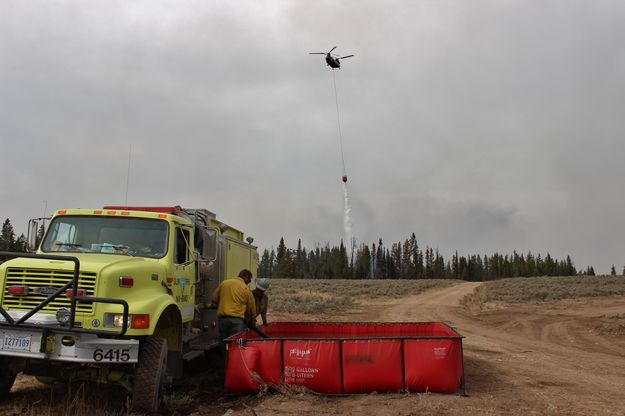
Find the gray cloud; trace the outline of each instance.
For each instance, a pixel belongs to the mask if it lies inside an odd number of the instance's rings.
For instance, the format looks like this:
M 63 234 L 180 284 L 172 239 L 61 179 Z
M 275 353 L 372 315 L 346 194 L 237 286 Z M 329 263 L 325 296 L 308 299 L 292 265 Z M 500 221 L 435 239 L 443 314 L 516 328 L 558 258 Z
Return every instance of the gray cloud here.
M 349 1 L 291 2 L 145 1 L 131 2 L 3 2 L 0 13 L 0 218 L 9 217 L 20 232 L 28 218 L 41 215 L 46 200 L 49 211 L 64 207 L 91 207 L 124 202 L 129 148 L 133 149 L 128 204 L 179 204 L 212 209 L 223 219 L 250 232 L 262 247 L 275 246 L 282 235 L 293 246 L 299 236 L 308 247 L 342 239 L 342 194 L 332 76 L 320 57 L 307 54 L 339 45 L 338 52 L 356 54 L 336 73 L 346 162 L 358 242 L 398 241 L 414 230 L 420 242 L 441 248 L 441 252 L 548 251 L 557 257 L 570 254 L 580 268 L 590 264 L 605 273 L 614 262 L 619 270 L 623 259 L 624 151 L 623 130 L 625 7 L 618 1 L 502 1 Z

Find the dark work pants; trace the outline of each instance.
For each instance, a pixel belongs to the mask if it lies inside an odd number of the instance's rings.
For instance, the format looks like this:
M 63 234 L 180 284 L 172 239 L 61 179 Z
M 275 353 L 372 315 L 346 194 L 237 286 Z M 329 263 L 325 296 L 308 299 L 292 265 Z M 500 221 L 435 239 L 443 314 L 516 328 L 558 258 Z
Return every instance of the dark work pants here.
M 218 319 L 218 325 L 221 343 L 220 341 L 219 352 L 221 356 L 221 362 L 223 366 L 221 370 L 225 373 L 225 364 L 227 355 L 226 350 L 226 344 L 223 340 L 229 337 L 245 330 L 246 326 L 244 321 L 242 318 L 225 316 L 219 316 Z
M 244 321 L 242 318 L 226 316 L 219 316 L 218 319 L 218 323 L 220 338 L 223 342 L 224 339 L 243 331 L 247 328 Z

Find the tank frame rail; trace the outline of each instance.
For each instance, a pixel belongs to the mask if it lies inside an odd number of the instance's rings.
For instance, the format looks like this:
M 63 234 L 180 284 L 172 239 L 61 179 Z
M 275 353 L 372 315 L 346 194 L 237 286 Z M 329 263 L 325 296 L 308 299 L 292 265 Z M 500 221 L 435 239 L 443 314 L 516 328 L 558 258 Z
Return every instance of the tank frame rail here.
M 21 327 L 28 327 L 43 328 L 47 330 L 54 329 L 79 333 L 83 333 L 113 336 L 121 336 L 125 334 L 128 328 L 129 308 L 128 303 L 122 299 L 80 296 L 76 296 L 77 291 L 72 291 L 70 311 L 70 317 L 68 325 L 46 326 L 30 324 L 26 321 L 51 302 L 69 289 L 77 288 L 80 269 L 80 262 L 78 258 L 73 256 L 51 255 L 47 255 L 30 253 L 0 252 L 0 257 L 17 258 L 28 258 L 67 261 L 74 263 L 73 275 L 71 280 L 51 295 L 49 296 L 27 313 L 16 320 L 0 305 L 0 313 L 7 323 L 0 323 L 0 326 Z M 122 306 L 123 310 L 123 316 L 122 325 L 119 331 L 107 330 L 84 329 L 75 327 L 76 304 L 81 302 L 84 303 L 94 303 L 117 304 Z

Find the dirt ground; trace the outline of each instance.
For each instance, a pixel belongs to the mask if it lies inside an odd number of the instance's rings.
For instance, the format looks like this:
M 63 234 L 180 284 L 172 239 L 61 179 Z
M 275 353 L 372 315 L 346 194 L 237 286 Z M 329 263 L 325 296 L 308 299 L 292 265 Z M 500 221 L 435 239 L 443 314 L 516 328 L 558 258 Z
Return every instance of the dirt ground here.
M 625 318 L 625 299 L 618 297 L 584 299 L 514 306 L 492 305 L 485 309 L 472 309 L 460 306 L 460 300 L 480 284 L 469 282 L 407 298 L 371 302 L 349 314 L 323 319 L 338 321 L 442 321 L 454 326 L 464 337 L 464 358 L 467 396 L 430 394 L 377 394 L 331 397 L 287 389 L 246 396 L 227 395 L 220 386 L 220 380 L 207 378 L 199 373 L 174 391 L 166 406 L 166 413 L 173 415 L 244 415 L 248 416 L 313 414 L 320 415 L 625 415 L 625 334 L 622 327 L 614 324 L 614 318 Z M 49 397 L 51 393 L 27 378 L 20 378 L 13 389 L 14 397 L 0 406 L 0 414 L 37 413 L 37 408 L 26 404 L 28 396 Z M 292 321 L 297 317 L 269 314 L 270 321 L 286 320 Z M 124 414 L 119 410 L 112 413 Z
M 342 397 L 326 397 L 307 394 L 267 394 L 250 407 L 233 409 L 232 415 L 294 415 L 298 414 L 397 415 L 625 415 L 625 334 L 601 334 L 601 322 L 610 317 L 625 313 L 625 298 L 602 298 L 527 305 L 472 311 L 460 306 L 459 301 L 481 283 L 464 283 L 446 289 L 430 291 L 418 296 L 378 304 L 374 303 L 350 316 L 340 316 L 343 321 L 442 321 L 454 326 L 464 337 L 465 374 L 468 396 L 428 394 L 377 394 Z

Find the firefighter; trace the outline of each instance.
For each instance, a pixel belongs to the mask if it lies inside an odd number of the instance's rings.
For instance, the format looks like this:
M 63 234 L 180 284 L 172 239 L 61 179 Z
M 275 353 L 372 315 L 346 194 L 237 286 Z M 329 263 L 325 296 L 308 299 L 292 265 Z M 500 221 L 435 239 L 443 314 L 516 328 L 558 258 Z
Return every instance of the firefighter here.
M 260 314 L 262 322 L 262 326 L 267 326 L 267 321 L 268 297 L 266 292 L 269 287 L 270 283 L 269 279 L 263 278 L 256 280 L 256 287 L 253 291 L 256 307 L 256 313 L 254 321 L 255 323 L 257 318 Z
M 218 304 L 217 308 L 218 322 L 220 337 L 223 340 L 246 329 L 246 325 L 245 316 L 256 316 L 256 309 L 254 297 L 251 291 L 247 286 L 252 281 L 252 274 L 248 269 L 243 269 L 236 278 L 224 280 L 215 290 L 211 297 L 212 304 Z

